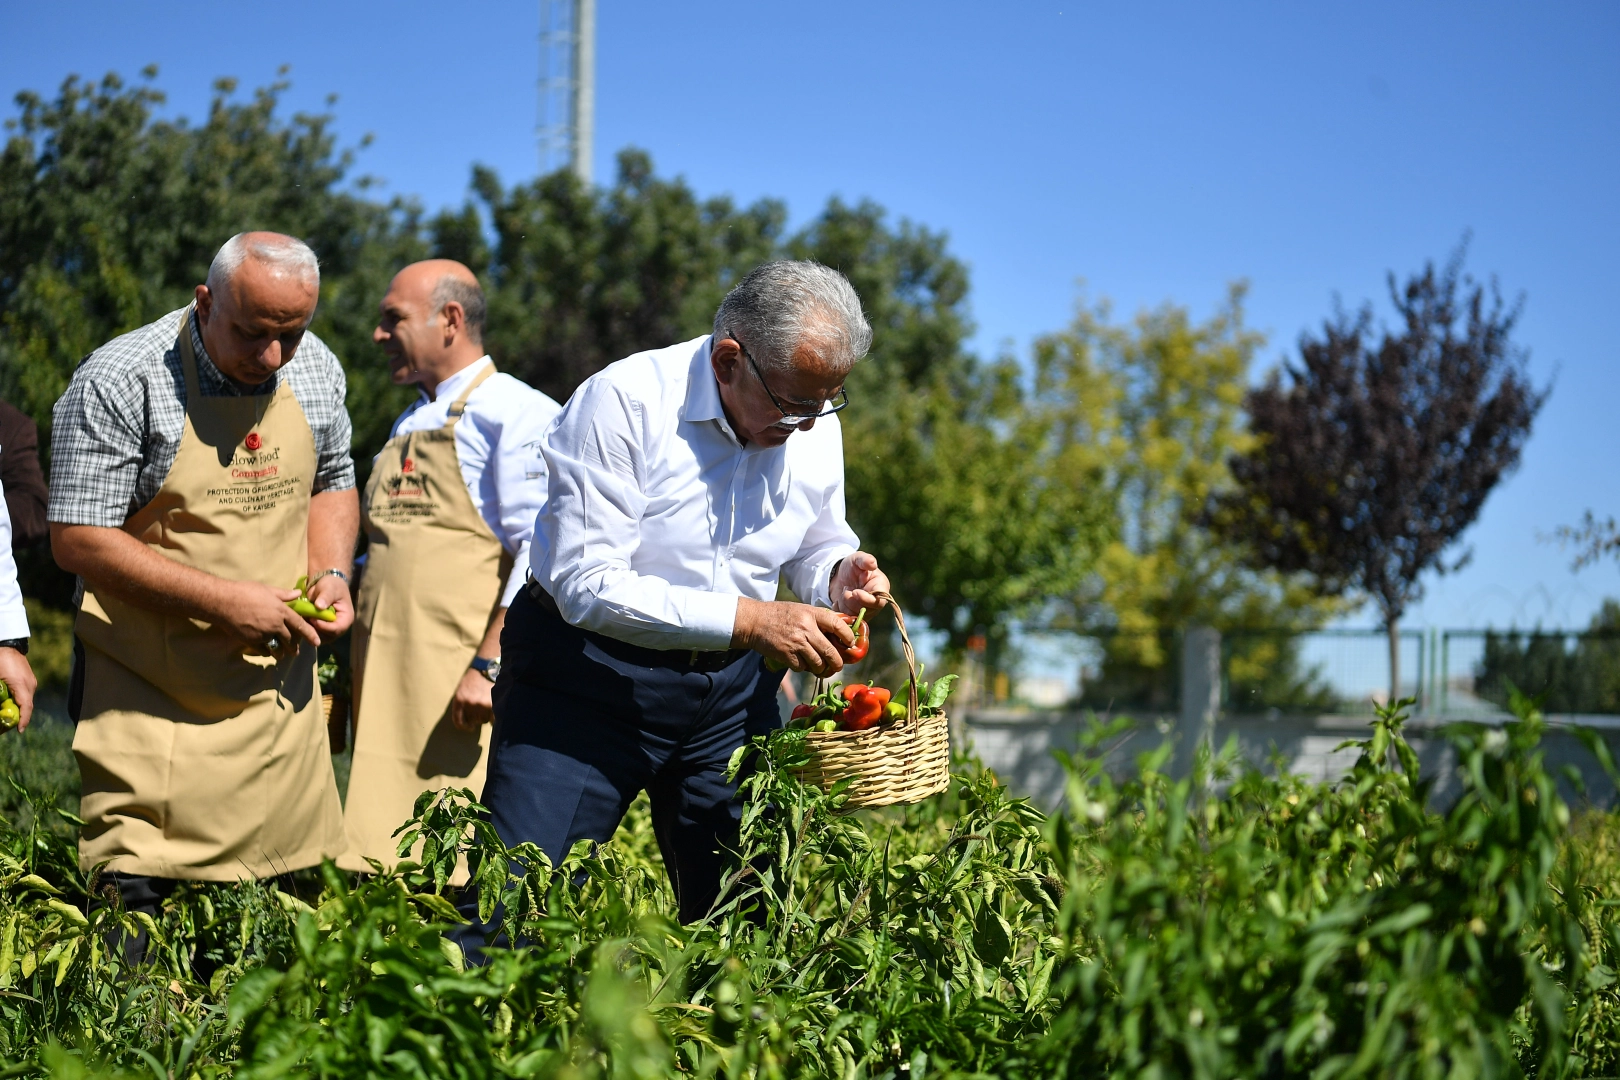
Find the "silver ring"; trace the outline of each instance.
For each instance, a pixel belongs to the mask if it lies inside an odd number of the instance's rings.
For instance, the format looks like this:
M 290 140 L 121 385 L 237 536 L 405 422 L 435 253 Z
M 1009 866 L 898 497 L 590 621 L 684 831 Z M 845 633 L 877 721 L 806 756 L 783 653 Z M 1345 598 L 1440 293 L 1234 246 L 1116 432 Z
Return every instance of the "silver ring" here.
M 263 647 L 269 652 L 274 652 L 279 651 L 282 646 L 280 638 L 273 634 L 266 639 Z

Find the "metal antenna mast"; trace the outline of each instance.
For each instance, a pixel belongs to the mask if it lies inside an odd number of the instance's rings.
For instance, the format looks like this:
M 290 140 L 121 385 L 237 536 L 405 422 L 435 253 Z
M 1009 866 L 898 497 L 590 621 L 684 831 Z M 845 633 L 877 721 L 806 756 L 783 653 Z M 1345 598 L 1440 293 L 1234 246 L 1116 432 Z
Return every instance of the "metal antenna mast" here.
M 540 0 L 540 63 L 538 147 L 542 174 L 569 166 L 582 182 L 590 184 L 594 123 L 594 74 L 595 0 Z

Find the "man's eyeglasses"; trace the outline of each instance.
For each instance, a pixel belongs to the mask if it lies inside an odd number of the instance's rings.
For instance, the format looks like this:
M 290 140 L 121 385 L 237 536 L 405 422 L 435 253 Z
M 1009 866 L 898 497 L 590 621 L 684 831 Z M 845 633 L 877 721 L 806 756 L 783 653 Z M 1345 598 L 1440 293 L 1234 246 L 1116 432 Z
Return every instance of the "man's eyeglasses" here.
M 806 409 L 807 403 L 794 403 L 800 408 L 792 409 L 775 395 L 766 381 L 762 371 L 743 343 L 727 329 L 726 336 L 735 341 L 757 377 L 774 407 L 782 414 L 783 418 L 772 425 L 796 430 L 803 423 L 834 414 L 847 407 L 848 399 L 846 389 L 841 387 L 831 399 Z

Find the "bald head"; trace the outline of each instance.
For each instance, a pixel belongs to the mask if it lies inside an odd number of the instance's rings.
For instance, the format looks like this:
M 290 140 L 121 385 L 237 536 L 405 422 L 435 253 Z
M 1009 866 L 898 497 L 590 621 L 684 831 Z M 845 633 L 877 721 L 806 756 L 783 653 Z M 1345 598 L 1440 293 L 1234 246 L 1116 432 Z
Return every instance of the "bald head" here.
M 482 335 L 486 309 L 484 295 L 476 277 L 468 267 L 454 260 L 435 259 L 414 263 L 397 272 L 380 306 L 380 322 L 373 336 L 388 356 L 391 377 L 398 384 L 418 383 L 433 396 L 436 385 L 483 356 Z
M 274 232 L 249 232 L 230 237 L 215 256 L 205 284 L 195 289 L 197 321 L 209 357 L 225 375 L 244 385 L 259 385 L 270 379 L 279 368 L 290 362 L 313 316 L 319 293 L 319 269 L 315 253 L 299 239 Z

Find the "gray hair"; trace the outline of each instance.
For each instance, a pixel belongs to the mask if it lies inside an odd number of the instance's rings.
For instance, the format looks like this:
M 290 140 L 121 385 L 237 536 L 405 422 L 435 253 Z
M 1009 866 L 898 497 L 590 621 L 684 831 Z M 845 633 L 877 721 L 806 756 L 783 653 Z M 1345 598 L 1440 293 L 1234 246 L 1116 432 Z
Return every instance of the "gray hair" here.
M 468 283 L 451 274 L 445 274 L 437 283 L 430 297 L 431 315 L 437 316 L 450 301 L 460 304 L 464 312 L 468 337 L 473 343 L 482 344 L 487 307 L 483 289 L 476 283 Z
M 289 272 L 319 287 L 319 262 L 313 250 L 300 239 L 276 233 L 245 233 L 237 233 L 223 244 L 212 262 L 206 281 L 211 291 L 229 283 L 249 256 L 269 267 Z
M 870 349 L 873 334 L 853 286 L 842 273 L 812 261 L 775 261 L 760 265 L 744 277 L 724 298 L 716 313 L 713 328 L 716 340 L 730 336 L 739 340 L 763 369 L 791 371 L 793 355 L 800 346 L 808 344 L 816 348 L 824 362 L 844 374 Z

